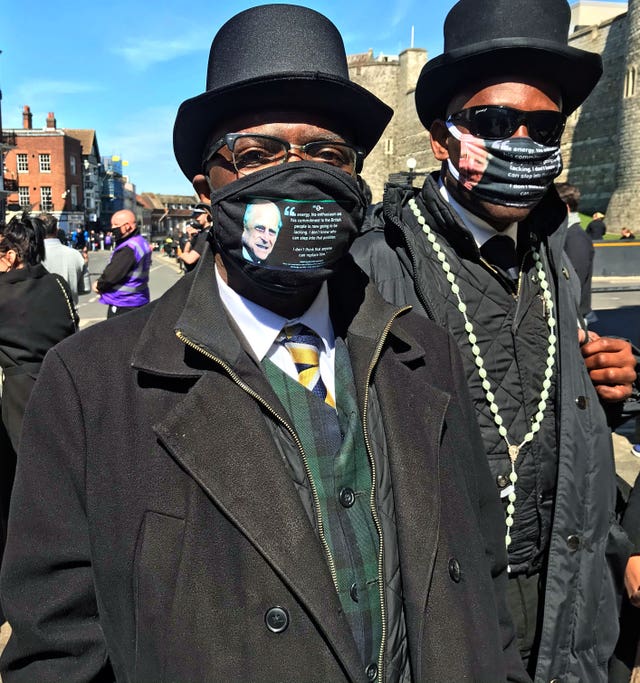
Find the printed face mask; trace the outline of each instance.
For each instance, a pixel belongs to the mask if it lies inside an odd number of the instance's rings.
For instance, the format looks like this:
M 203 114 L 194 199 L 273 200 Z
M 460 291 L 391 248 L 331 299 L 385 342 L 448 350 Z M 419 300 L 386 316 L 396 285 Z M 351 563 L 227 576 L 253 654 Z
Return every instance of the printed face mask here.
M 457 169 L 449 158 L 448 163 L 449 172 L 458 183 L 478 198 L 493 204 L 519 208 L 532 208 L 539 202 L 553 181 L 562 172 L 562 160 L 559 146 L 545 146 L 527 137 L 518 137 L 501 140 L 487 140 L 462 132 L 453 124 L 448 121 L 447 126 L 450 132 L 460 143 L 460 161 Z
M 325 164 L 301 161 L 265 169 L 241 178 L 216 191 L 212 190 L 211 201 L 214 240 L 223 257 L 229 260 L 256 284 L 274 293 L 286 293 L 302 287 L 318 285 L 332 274 L 341 258 L 347 253 L 363 222 L 365 207 L 365 200 L 355 179 L 344 172 Z

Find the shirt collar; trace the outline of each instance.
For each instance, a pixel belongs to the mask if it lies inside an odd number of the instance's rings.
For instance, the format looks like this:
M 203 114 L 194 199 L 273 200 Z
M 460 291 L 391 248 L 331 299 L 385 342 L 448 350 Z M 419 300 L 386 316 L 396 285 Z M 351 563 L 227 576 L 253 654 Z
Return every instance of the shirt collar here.
M 285 325 L 292 325 L 301 322 L 319 335 L 327 352 L 334 346 L 335 340 L 329 314 L 329 301 L 327 283 L 323 283 L 318 294 L 312 303 L 302 316 L 294 319 L 287 319 L 263 307 L 240 295 L 223 280 L 216 266 L 215 273 L 220 295 L 223 305 L 242 333 L 257 359 L 262 362 Z
M 518 224 L 515 222 L 511 224 L 504 230 L 499 232 L 487 222 L 469 211 L 453 198 L 440 178 L 439 181 L 439 189 L 440 193 L 443 198 L 459 216 L 465 226 L 472 235 L 479 249 L 491 238 L 498 234 L 507 235 L 512 239 L 517 248 L 517 242 Z

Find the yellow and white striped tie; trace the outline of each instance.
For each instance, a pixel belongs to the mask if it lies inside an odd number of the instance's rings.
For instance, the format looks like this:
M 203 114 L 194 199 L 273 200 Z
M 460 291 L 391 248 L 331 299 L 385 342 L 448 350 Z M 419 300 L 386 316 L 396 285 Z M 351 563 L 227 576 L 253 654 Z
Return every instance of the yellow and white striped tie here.
M 295 364 L 298 374 L 298 381 L 310 391 L 324 400 L 329 405 L 335 409 L 335 400 L 327 390 L 320 373 L 319 362 L 319 352 L 322 342 L 319 336 L 311 329 L 301 324 L 284 328 L 277 341 L 288 350 Z

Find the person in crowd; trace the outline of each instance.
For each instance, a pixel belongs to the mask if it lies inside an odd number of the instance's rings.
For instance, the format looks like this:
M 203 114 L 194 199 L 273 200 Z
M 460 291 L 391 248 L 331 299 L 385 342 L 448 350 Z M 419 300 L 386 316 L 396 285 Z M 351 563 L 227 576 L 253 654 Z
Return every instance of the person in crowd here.
M 632 391 L 636 362 L 628 343 L 579 330 L 579 282 L 563 253 L 568 214 L 552 183 L 561 170 L 560 142 L 566 118 L 587 98 L 602 73 L 600 56 L 567 45 L 570 10 L 565 0 L 459 0 L 449 12 L 444 25 L 444 54 L 426 62 L 415 90 L 416 111 L 431 137 L 431 148 L 442 169 L 428 177 L 421 189 L 388 187 L 383 204 L 372 214 L 374 229 L 355 242 L 354 255 L 391 303 L 413 307 L 448 330 L 459 345 L 496 492 L 503 504 L 502 530 L 509 557 L 509 602 L 516 626 L 522 658 L 535 681 L 607 681 L 607 662 L 617 640 L 618 587 L 631 546 L 615 520 L 615 476 L 610 432 L 602 405 L 615 417 Z
M 635 240 L 635 236 L 633 232 L 627 227 L 626 226 L 621 229 L 620 240 Z
M 581 292 L 579 311 L 583 319 L 588 322 L 594 322 L 598 318 L 592 310 L 591 299 L 593 264 L 595 250 L 591 239 L 582 228 L 578 212 L 578 206 L 580 199 L 580 190 L 576 186 L 566 183 L 556 183 L 556 189 L 561 200 L 566 204 L 568 213 L 567 230 L 565 245 L 565 251 L 576 273 L 580 284 Z
M 81 228 L 77 228 L 72 236 L 73 247 L 81 251 L 86 245 L 86 240 L 84 232 Z
M 587 235 L 594 241 L 599 241 L 603 240 L 606 233 L 606 225 L 604 221 L 605 215 L 600 212 L 595 212 L 592 217 L 592 219 L 587 226 L 586 231 Z
M 110 229 L 105 232 L 104 241 L 104 246 L 105 250 L 110 251 L 112 250 L 113 246 L 113 234 Z
M 176 681 L 526 681 L 504 599 L 506 556 L 499 523 L 500 512 L 473 417 L 458 350 L 443 331 L 406 308 L 386 304 L 347 254 L 365 214 L 365 201 L 356 178 L 363 160 L 379 139 L 393 112 L 368 91 L 349 80 L 344 44 L 336 27 L 323 15 L 301 6 L 274 4 L 253 7 L 231 18 L 213 37 L 205 92 L 181 103 L 174 127 L 174 150 L 181 169 L 216 216 L 210 242 L 195 272 L 145 308 L 90 328 L 50 353 L 29 408 L 13 503 L 3 578 L 4 604 L 13 632 L 0 661 L 3 681 L 171 680 Z M 282 209 L 278 266 L 249 263 L 242 256 L 243 215 L 255 197 L 267 198 Z
M 7 225 L 0 222 L 0 366 L 2 377 L 0 444 L 0 558 L 4 544 L 11 491 L 25 408 L 40 369 L 44 357 L 51 347 L 70 335 L 77 329 L 78 319 L 73 303 L 72 294 L 67 282 L 60 275 L 49 273 L 41 263 L 45 253 L 43 223 L 38 219 L 24 215 L 12 218 Z
M 208 234 L 211 224 L 209 209 L 208 205 L 203 203 L 198 203 L 193 209 L 190 222 L 187 227 L 189 233 L 190 239 L 188 243 L 180 256 L 186 272 L 193 270 L 196 266 L 207 245 Z
M 108 306 L 107 318 L 122 314 L 148 304 L 150 299 L 149 284 L 149 274 L 152 256 L 152 249 L 146 239 L 140 235 L 136 222 L 135 215 L 132 211 L 126 209 L 115 212 L 111 219 L 111 230 L 116 244 L 108 264 L 98 280 L 93 283 L 93 290 L 100 295 L 100 302 Z
M 45 227 L 45 238 L 44 242 L 45 256 L 43 264 L 48 271 L 62 276 L 68 283 L 74 305 L 78 305 L 78 292 L 83 290 L 83 271 L 85 262 L 81 254 L 76 250 L 62 244 L 58 237 L 58 221 L 51 213 L 42 213 L 38 217 Z

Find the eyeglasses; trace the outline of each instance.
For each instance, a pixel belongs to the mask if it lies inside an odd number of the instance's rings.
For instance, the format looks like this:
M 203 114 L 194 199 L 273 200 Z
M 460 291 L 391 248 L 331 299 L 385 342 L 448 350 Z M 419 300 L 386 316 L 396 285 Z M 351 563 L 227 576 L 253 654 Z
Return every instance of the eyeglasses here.
M 237 133 L 229 133 L 210 145 L 203 158 L 203 166 L 208 173 L 207 167 L 213 156 L 219 152 L 225 145 L 231 153 L 231 161 L 238 175 L 246 175 L 265 168 L 286 163 L 290 154 L 294 153 L 302 159 L 328 164 L 354 175 L 361 170 L 365 152 L 348 143 L 325 140 L 312 141 L 302 145 L 297 145 L 273 136 Z
M 555 145 L 559 143 L 566 123 L 566 117 L 562 112 L 550 110 L 523 111 L 505 106 L 490 105 L 470 107 L 452 114 L 446 120 L 457 125 L 461 124 L 474 136 L 486 139 L 494 140 L 510 138 L 520 126 L 526 125 L 530 138 L 537 142 L 546 145 Z

